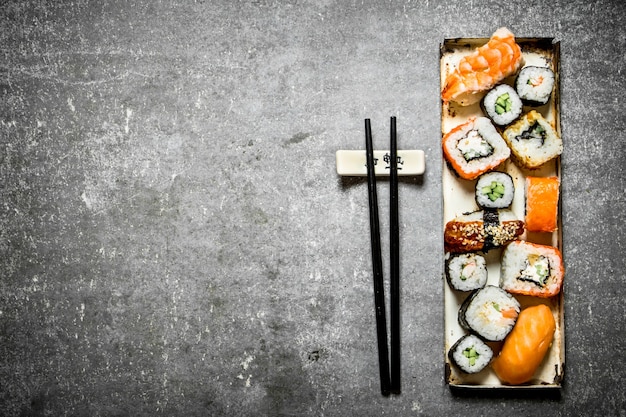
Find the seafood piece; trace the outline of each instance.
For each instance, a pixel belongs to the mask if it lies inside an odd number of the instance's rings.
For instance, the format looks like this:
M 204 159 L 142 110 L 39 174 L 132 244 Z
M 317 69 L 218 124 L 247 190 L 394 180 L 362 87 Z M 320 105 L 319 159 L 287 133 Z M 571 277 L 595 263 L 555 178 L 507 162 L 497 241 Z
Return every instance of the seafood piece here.
M 484 91 L 488 90 L 507 77 L 516 73 L 523 64 L 521 49 L 515 41 L 514 34 L 504 27 L 498 29 L 491 37 L 488 43 L 478 48 L 471 54 L 462 58 L 455 70 L 447 76 L 441 95 L 444 102 L 454 101 L 464 106 L 478 102 L 481 98 Z
M 552 342 L 556 328 L 556 324 L 550 308 L 542 303 L 522 310 L 513 329 L 506 339 L 498 357 L 492 361 L 492 367 L 499 379 L 506 383 L 515 385 L 529 382 L 540 365 Z

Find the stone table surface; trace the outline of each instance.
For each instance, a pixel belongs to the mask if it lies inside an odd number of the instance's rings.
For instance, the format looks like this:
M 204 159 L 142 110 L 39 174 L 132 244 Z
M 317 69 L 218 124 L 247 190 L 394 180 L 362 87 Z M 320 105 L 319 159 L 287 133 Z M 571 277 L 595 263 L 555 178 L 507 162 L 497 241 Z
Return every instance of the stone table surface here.
M 380 416 L 530 416 L 626 416 L 624 289 L 625 134 L 626 6 L 621 0 L 532 0 L 520 2 L 405 0 L 401 1 L 197 0 L 60 1 L 6 0 L 0 6 L 0 413 L 4 416 Z M 551 37 L 561 42 L 562 182 L 563 251 L 567 269 L 565 292 L 566 377 L 559 395 L 484 392 L 456 396 L 445 383 L 443 353 L 442 222 L 439 75 L 439 46 L 445 38 L 486 37 L 503 25 L 522 37 Z M 339 178 L 335 171 L 335 150 L 363 148 L 363 120 L 371 117 L 376 148 L 384 148 L 390 115 L 397 115 L 399 147 L 426 151 L 426 174 L 400 183 L 403 393 L 385 398 L 379 394 L 365 181 Z M 378 198 L 385 198 L 389 187 L 382 181 Z

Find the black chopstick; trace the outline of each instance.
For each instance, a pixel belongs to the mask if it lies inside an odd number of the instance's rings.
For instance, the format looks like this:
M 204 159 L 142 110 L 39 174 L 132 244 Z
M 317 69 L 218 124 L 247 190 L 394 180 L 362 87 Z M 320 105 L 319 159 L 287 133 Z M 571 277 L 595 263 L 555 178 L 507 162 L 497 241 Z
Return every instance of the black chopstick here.
M 396 118 L 391 116 L 390 139 L 390 296 L 391 300 L 390 304 L 391 348 L 391 392 L 398 395 L 401 391 L 400 372 L 400 302 L 399 279 L 399 227 L 398 204 L 398 183 L 397 150 Z
M 370 119 L 365 119 L 365 131 L 366 153 L 368 188 L 370 223 L 371 247 L 372 255 L 375 310 L 377 334 L 379 365 L 381 388 L 381 393 L 386 396 L 390 394 L 390 380 L 387 337 L 385 305 L 382 262 L 379 221 L 374 160 Z

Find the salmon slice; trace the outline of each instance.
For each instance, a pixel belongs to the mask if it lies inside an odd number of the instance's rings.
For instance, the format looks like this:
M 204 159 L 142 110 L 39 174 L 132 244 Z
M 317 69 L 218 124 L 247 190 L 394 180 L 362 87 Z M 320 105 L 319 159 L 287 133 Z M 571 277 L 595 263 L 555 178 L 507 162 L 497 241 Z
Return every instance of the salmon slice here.
M 525 308 L 519 315 L 516 323 L 507 337 L 499 354 L 492 362 L 491 366 L 500 380 L 505 383 L 517 385 L 530 381 L 544 358 L 553 341 L 556 325 L 553 315 L 549 307 L 543 304 Z

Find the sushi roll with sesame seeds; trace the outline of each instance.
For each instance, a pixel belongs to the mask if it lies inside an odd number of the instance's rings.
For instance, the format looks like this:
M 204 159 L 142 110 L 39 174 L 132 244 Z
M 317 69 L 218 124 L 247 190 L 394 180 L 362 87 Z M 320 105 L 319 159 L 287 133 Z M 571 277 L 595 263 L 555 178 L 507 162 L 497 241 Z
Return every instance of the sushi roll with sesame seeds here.
M 505 126 L 511 123 L 521 115 L 523 106 L 522 101 L 514 88 L 506 84 L 501 84 L 489 91 L 482 100 L 482 108 L 495 125 L 501 126 Z
M 482 210 L 463 214 L 447 222 L 444 231 L 444 247 L 446 252 L 455 253 L 463 253 L 479 251 L 487 252 L 491 249 L 503 246 L 517 239 L 523 234 L 525 229 L 523 221 L 519 220 L 511 210 L 505 209 L 503 210 Z
M 478 337 L 472 334 L 468 334 L 460 338 L 449 350 L 448 355 L 450 361 L 465 373 L 472 374 L 480 372 L 489 364 L 493 357 L 493 352 L 490 346 Z

